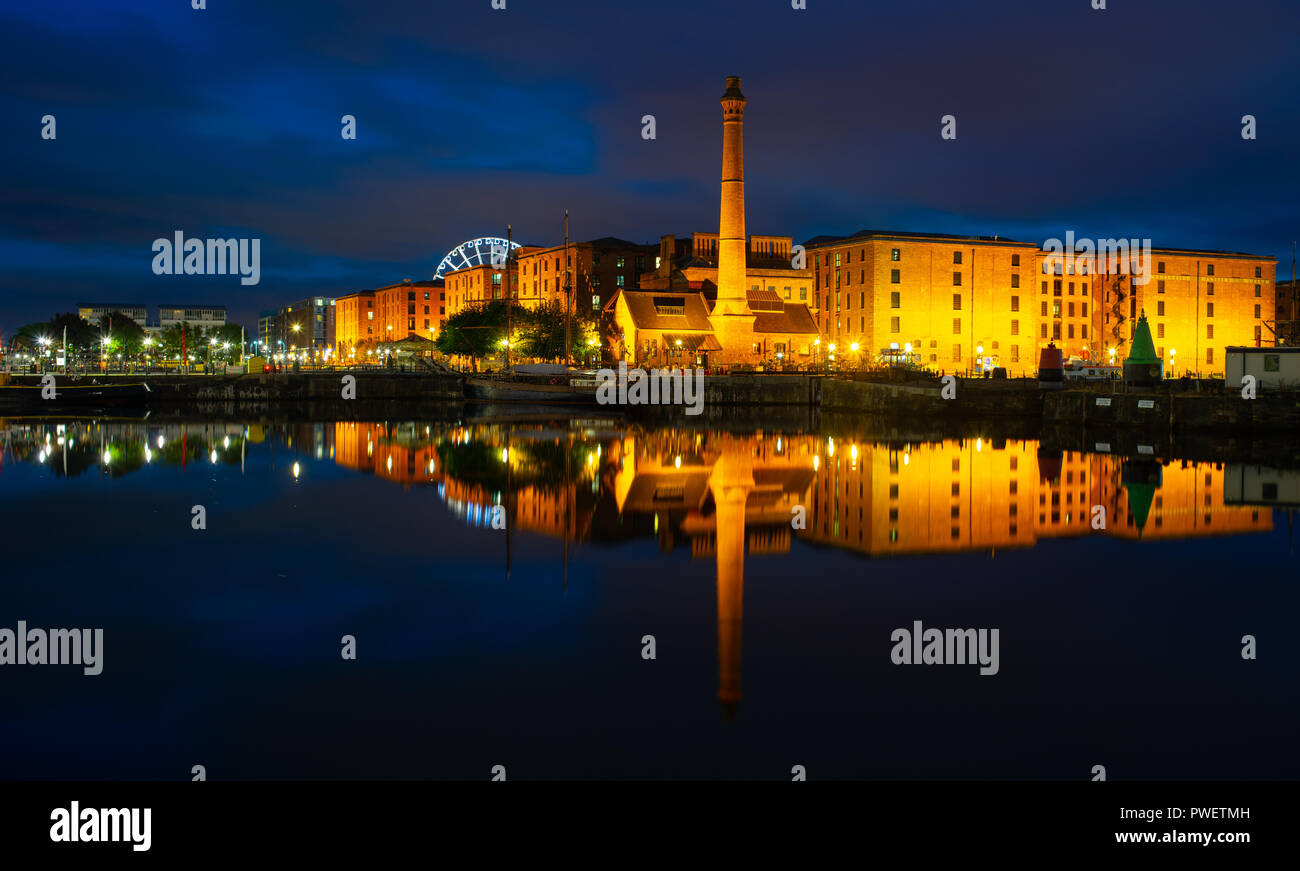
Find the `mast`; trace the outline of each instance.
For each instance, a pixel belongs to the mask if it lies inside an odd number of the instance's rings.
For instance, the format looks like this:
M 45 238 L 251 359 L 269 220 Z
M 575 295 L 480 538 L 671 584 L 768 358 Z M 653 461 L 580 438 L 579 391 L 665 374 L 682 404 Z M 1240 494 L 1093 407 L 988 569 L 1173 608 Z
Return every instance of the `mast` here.
M 566 366 L 571 365 L 571 350 L 572 346 L 571 333 L 571 320 L 572 298 L 570 275 L 569 246 L 569 214 L 567 208 L 564 214 L 565 236 L 564 246 L 565 282 L 565 306 L 566 310 L 565 325 L 565 360 Z
M 505 272 L 502 283 L 504 290 L 506 302 L 507 319 L 505 367 L 509 371 L 511 363 L 511 349 L 512 321 L 511 317 L 512 305 L 512 298 L 510 284 L 510 256 L 512 244 L 512 227 L 508 223 L 507 232 L 507 247 L 505 261 Z

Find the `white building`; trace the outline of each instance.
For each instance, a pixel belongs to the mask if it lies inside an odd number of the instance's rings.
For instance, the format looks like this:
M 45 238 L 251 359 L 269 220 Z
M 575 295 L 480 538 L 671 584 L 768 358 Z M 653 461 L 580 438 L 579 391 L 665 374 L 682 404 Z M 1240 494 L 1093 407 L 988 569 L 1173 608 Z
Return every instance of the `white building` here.
M 227 310 L 225 306 L 186 304 L 160 304 L 157 328 L 162 330 L 185 323 L 208 330 L 224 326 L 227 318 Z
M 1227 347 L 1225 351 L 1225 385 L 1229 390 L 1241 389 L 1244 375 L 1254 376 L 1258 390 L 1300 390 L 1300 347 Z

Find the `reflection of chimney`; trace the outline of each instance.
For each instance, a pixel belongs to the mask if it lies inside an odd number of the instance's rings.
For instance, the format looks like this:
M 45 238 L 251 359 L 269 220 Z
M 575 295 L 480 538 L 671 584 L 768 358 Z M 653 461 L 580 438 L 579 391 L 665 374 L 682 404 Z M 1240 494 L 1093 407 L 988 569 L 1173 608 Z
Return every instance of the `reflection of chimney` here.
M 710 487 L 715 503 L 715 538 L 716 542 L 719 685 L 719 699 L 723 706 L 724 719 L 733 719 L 741 702 L 741 645 L 743 614 L 743 580 L 745 549 L 745 513 L 748 496 L 754 485 L 752 459 L 743 442 L 732 443 L 728 440 L 710 475 Z

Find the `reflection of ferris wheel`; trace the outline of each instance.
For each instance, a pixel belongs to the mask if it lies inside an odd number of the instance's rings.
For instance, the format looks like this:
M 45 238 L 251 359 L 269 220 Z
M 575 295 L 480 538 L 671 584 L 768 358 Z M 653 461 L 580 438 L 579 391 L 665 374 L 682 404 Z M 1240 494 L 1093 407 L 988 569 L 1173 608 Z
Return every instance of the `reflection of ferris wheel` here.
M 445 274 L 474 266 L 493 265 L 504 267 L 507 253 L 521 247 L 520 243 L 514 243 L 498 237 L 479 237 L 465 242 L 453 249 L 442 259 L 434 276 L 435 280 L 443 279 Z M 497 257 L 494 262 L 494 251 Z

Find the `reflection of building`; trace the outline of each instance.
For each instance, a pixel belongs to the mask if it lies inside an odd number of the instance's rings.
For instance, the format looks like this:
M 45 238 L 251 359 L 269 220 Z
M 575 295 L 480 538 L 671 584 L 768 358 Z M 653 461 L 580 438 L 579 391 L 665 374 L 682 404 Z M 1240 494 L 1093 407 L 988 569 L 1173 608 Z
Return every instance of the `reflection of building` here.
M 819 446 L 819 470 L 811 502 L 809 540 L 880 556 L 1032 546 L 1040 538 L 1102 534 L 1125 538 L 1172 538 L 1271 530 L 1271 514 L 1225 505 L 1221 468 L 1206 464 L 1164 467 L 1163 484 L 1153 488 L 1149 512 L 1133 510 L 1132 489 L 1122 480 L 1123 458 L 1102 454 L 1039 454 L 1037 442 L 970 439 L 900 447 L 827 442 Z M 1097 504 L 1106 510 L 1106 530 L 1092 529 L 1092 510 Z
M 441 481 L 434 444 L 427 434 L 429 428 L 413 424 L 401 424 L 389 427 L 371 423 L 339 422 L 333 425 L 335 463 L 341 466 L 369 474 L 407 486 L 413 484 L 432 484 Z
M 1265 471 L 1252 477 L 1215 464 L 1170 462 L 1047 450 L 1034 441 L 972 439 L 892 446 L 802 435 L 740 435 L 689 430 L 606 431 L 570 424 L 460 426 L 432 434 L 422 425 L 335 424 L 336 463 L 407 484 L 437 484 L 449 510 L 469 526 L 490 527 L 497 506 L 505 506 L 507 529 L 556 537 L 568 542 L 655 535 L 664 551 L 685 545 L 693 557 L 715 561 L 719 697 L 725 716 L 734 716 L 740 702 L 744 572 L 746 556 L 790 553 L 793 539 L 875 555 L 911 555 L 1033 546 L 1039 539 L 1101 535 L 1144 540 L 1269 531 L 1273 512 L 1236 503 L 1240 491 L 1279 505 L 1300 495 L 1292 479 Z M 1093 528 L 1094 505 L 1105 509 L 1105 530 Z M 442 468 L 436 446 L 446 449 L 446 469 Z M 806 528 L 796 522 L 805 508 Z
M 1229 464 L 1224 473 L 1225 502 L 1230 505 L 1248 505 L 1257 507 L 1300 508 L 1300 470 L 1275 468 L 1253 465 Z
M 620 465 L 612 480 L 619 512 L 653 513 L 661 541 L 670 547 L 674 528 L 689 539 L 692 555 L 716 558 L 719 695 L 726 716 L 733 717 L 741 700 L 741 639 L 745 553 L 787 552 L 795 506 L 801 505 L 815 473 L 809 439 L 801 439 L 802 449 L 794 449 L 783 437 L 708 435 L 668 432 L 624 441 Z

